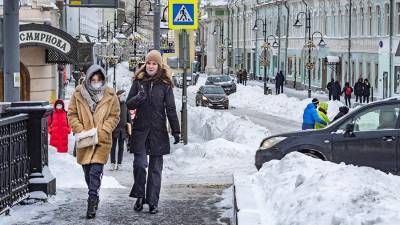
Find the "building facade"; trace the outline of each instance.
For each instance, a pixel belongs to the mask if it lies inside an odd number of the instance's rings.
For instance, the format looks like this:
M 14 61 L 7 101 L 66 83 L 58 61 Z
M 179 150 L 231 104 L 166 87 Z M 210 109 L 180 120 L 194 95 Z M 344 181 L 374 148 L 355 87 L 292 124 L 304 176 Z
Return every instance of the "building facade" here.
M 374 96 L 378 98 L 384 98 L 400 94 L 400 0 L 360 0 L 356 1 L 344 0 L 293 0 L 289 1 L 279 0 L 254 0 L 250 1 L 234 0 L 219 1 L 217 4 L 209 2 L 202 7 L 202 11 L 206 14 L 205 19 L 201 21 L 204 26 L 203 31 L 206 38 L 207 60 L 207 70 L 214 73 L 224 66 L 224 71 L 230 70 L 234 71 L 244 67 L 258 79 L 262 79 L 264 71 L 262 60 L 263 53 L 264 33 L 271 45 L 276 41 L 279 47 L 275 49 L 269 47 L 268 54 L 267 77 L 273 78 L 278 71 L 282 70 L 290 84 L 299 88 L 308 86 L 308 72 L 304 65 L 309 61 L 304 46 L 308 36 L 305 12 L 310 12 L 310 30 L 313 35 L 313 41 L 316 47 L 312 50 L 312 58 L 315 66 L 310 72 L 312 89 L 325 89 L 327 83 L 333 78 L 338 80 L 343 84 L 348 81 L 352 86 L 360 77 L 369 79 L 374 91 Z M 323 48 L 317 46 L 321 38 L 320 32 L 327 46 Z M 298 18 L 304 26 L 298 27 L 293 26 Z M 217 27 L 217 33 L 222 31 L 224 39 L 219 35 L 214 35 Z M 218 24 L 223 24 L 223 29 L 218 30 Z M 224 63 L 218 63 L 220 58 L 224 58 Z M 256 20 L 258 29 L 253 31 Z

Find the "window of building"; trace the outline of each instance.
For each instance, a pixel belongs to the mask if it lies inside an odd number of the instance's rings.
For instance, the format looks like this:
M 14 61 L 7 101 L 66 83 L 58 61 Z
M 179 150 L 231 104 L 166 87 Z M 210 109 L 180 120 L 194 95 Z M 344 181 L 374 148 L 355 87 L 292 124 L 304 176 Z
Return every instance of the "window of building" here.
M 377 31 L 377 35 L 380 36 L 382 35 L 382 25 L 381 10 L 380 6 L 376 6 L 376 13 L 377 21 L 376 19 Z
M 397 34 L 400 34 L 400 3 L 398 3 L 396 4 L 397 14 L 397 22 L 396 20 L 397 24 Z
M 342 33 L 343 35 L 341 36 L 348 36 L 349 24 L 349 10 L 346 9 L 345 14 L 343 20 L 345 22 L 344 31 Z
M 377 62 L 375 65 L 375 69 L 374 73 L 375 71 L 374 86 L 376 90 L 378 87 L 379 72 L 379 65 Z
M 293 75 L 293 70 L 292 72 L 293 68 L 293 64 L 292 66 L 293 62 L 292 57 L 288 57 L 288 69 L 287 67 L 288 74 Z
M 360 8 L 360 30 L 361 28 L 360 32 L 361 31 L 360 35 L 363 36 L 365 35 L 364 25 L 365 23 L 364 9 L 362 8 Z
M 363 64 L 361 61 L 359 64 L 359 75 L 357 79 L 363 77 Z
M 352 35 L 355 36 L 357 35 L 357 30 L 358 32 L 357 26 L 355 26 L 352 24 L 358 24 L 357 17 L 357 10 L 355 9 L 353 9 L 352 16 L 351 15 L 352 19 L 351 17 L 352 21 L 351 20 L 352 28 Z
M 385 4 L 385 35 L 389 35 L 390 27 L 389 29 L 390 25 L 389 23 L 390 21 L 390 11 L 389 4 Z
M 367 32 L 368 36 L 372 36 L 372 8 L 370 5 L 368 8 L 368 19 L 367 17 L 368 21 L 367 27 L 368 31 Z
M 370 83 L 371 81 L 371 64 L 369 61 L 366 66 L 367 66 L 366 69 L 366 77 Z
M 354 84 L 355 76 L 355 62 L 353 61 L 351 62 L 352 64 L 351 71 L 352 69 L 351 74 L 351 78 L 347 81 L 350 82 L 352 86 L 353 82 Z

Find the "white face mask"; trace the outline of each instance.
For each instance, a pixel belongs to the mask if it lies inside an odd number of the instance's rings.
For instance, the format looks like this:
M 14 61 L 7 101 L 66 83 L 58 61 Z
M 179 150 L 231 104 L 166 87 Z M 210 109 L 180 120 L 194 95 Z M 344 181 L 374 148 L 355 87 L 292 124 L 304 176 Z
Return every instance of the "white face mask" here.
M 102 87 L 102 83 L 101 82 L 95 83 L 97 82 L 91 82 L 91 86 L 95 89 L 98 89 Z
M 57 104 L 56 107 L 56 109 L 62 109 L 62 105 L 61 104 Z

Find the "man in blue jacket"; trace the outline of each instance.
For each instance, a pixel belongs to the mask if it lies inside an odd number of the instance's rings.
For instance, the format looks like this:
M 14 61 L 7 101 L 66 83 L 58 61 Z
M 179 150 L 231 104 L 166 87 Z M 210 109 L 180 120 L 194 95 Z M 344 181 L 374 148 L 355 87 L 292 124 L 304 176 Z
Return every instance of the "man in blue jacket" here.
M 316 122 L 320 124 L 327 125 L 327 123 L 320 118 L 318 114 L 317 109 L 319 102 L 320 101 L 316 98 L 314 98 L 311 103 L 308 104 L 304 111 L 303 118 L 302 130 L 313 129 L 314 129 L 315 125 Z

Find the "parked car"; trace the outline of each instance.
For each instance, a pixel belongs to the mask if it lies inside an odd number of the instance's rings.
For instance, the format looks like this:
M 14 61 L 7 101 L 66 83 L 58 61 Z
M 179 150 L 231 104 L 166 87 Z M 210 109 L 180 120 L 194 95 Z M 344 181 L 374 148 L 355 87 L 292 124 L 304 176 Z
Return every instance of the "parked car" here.
M 229 107 L 229 100 L 224 90 L 221 86 L 209 85 L 204 85 L 199 88 L 199 89 L 196 95 L 196 100 L 195 98 L 196 106 L 202 105 L 200 106 L 206 106 L 212 108 L 216 108 L 218 107 L 228 109 Z
M 226 75 L 211 75 L 209 76 L 208 76 L 206 81 L 205 84 L 208 85 L 214 85 L 221 86 L 224 90 L 227 95 L 231 94 L 236 92 L 237 88 L 235 83 L 234 80 L 232 80 L 230 76 Z
M 321 130 L 311 130 L 282 134 L 269 137 L 263 140 L 255 156 L 255 164 L 258 170 L 262 167 L 263 163 L 276 159 L 281 159 L 287 154 L 291 152 L 297 151 L 313 157 L 338 163 L 343 162 L 347 164 L 352 164 L 360 166 L 367 166 L 387 172 L 396 173 L 400 172 L 400 159 L 398 156 L 400 152 L 400 134 L 399 123 L 400 99 L 393 99 L 375 102 L 365 105 L 358 108 Z

